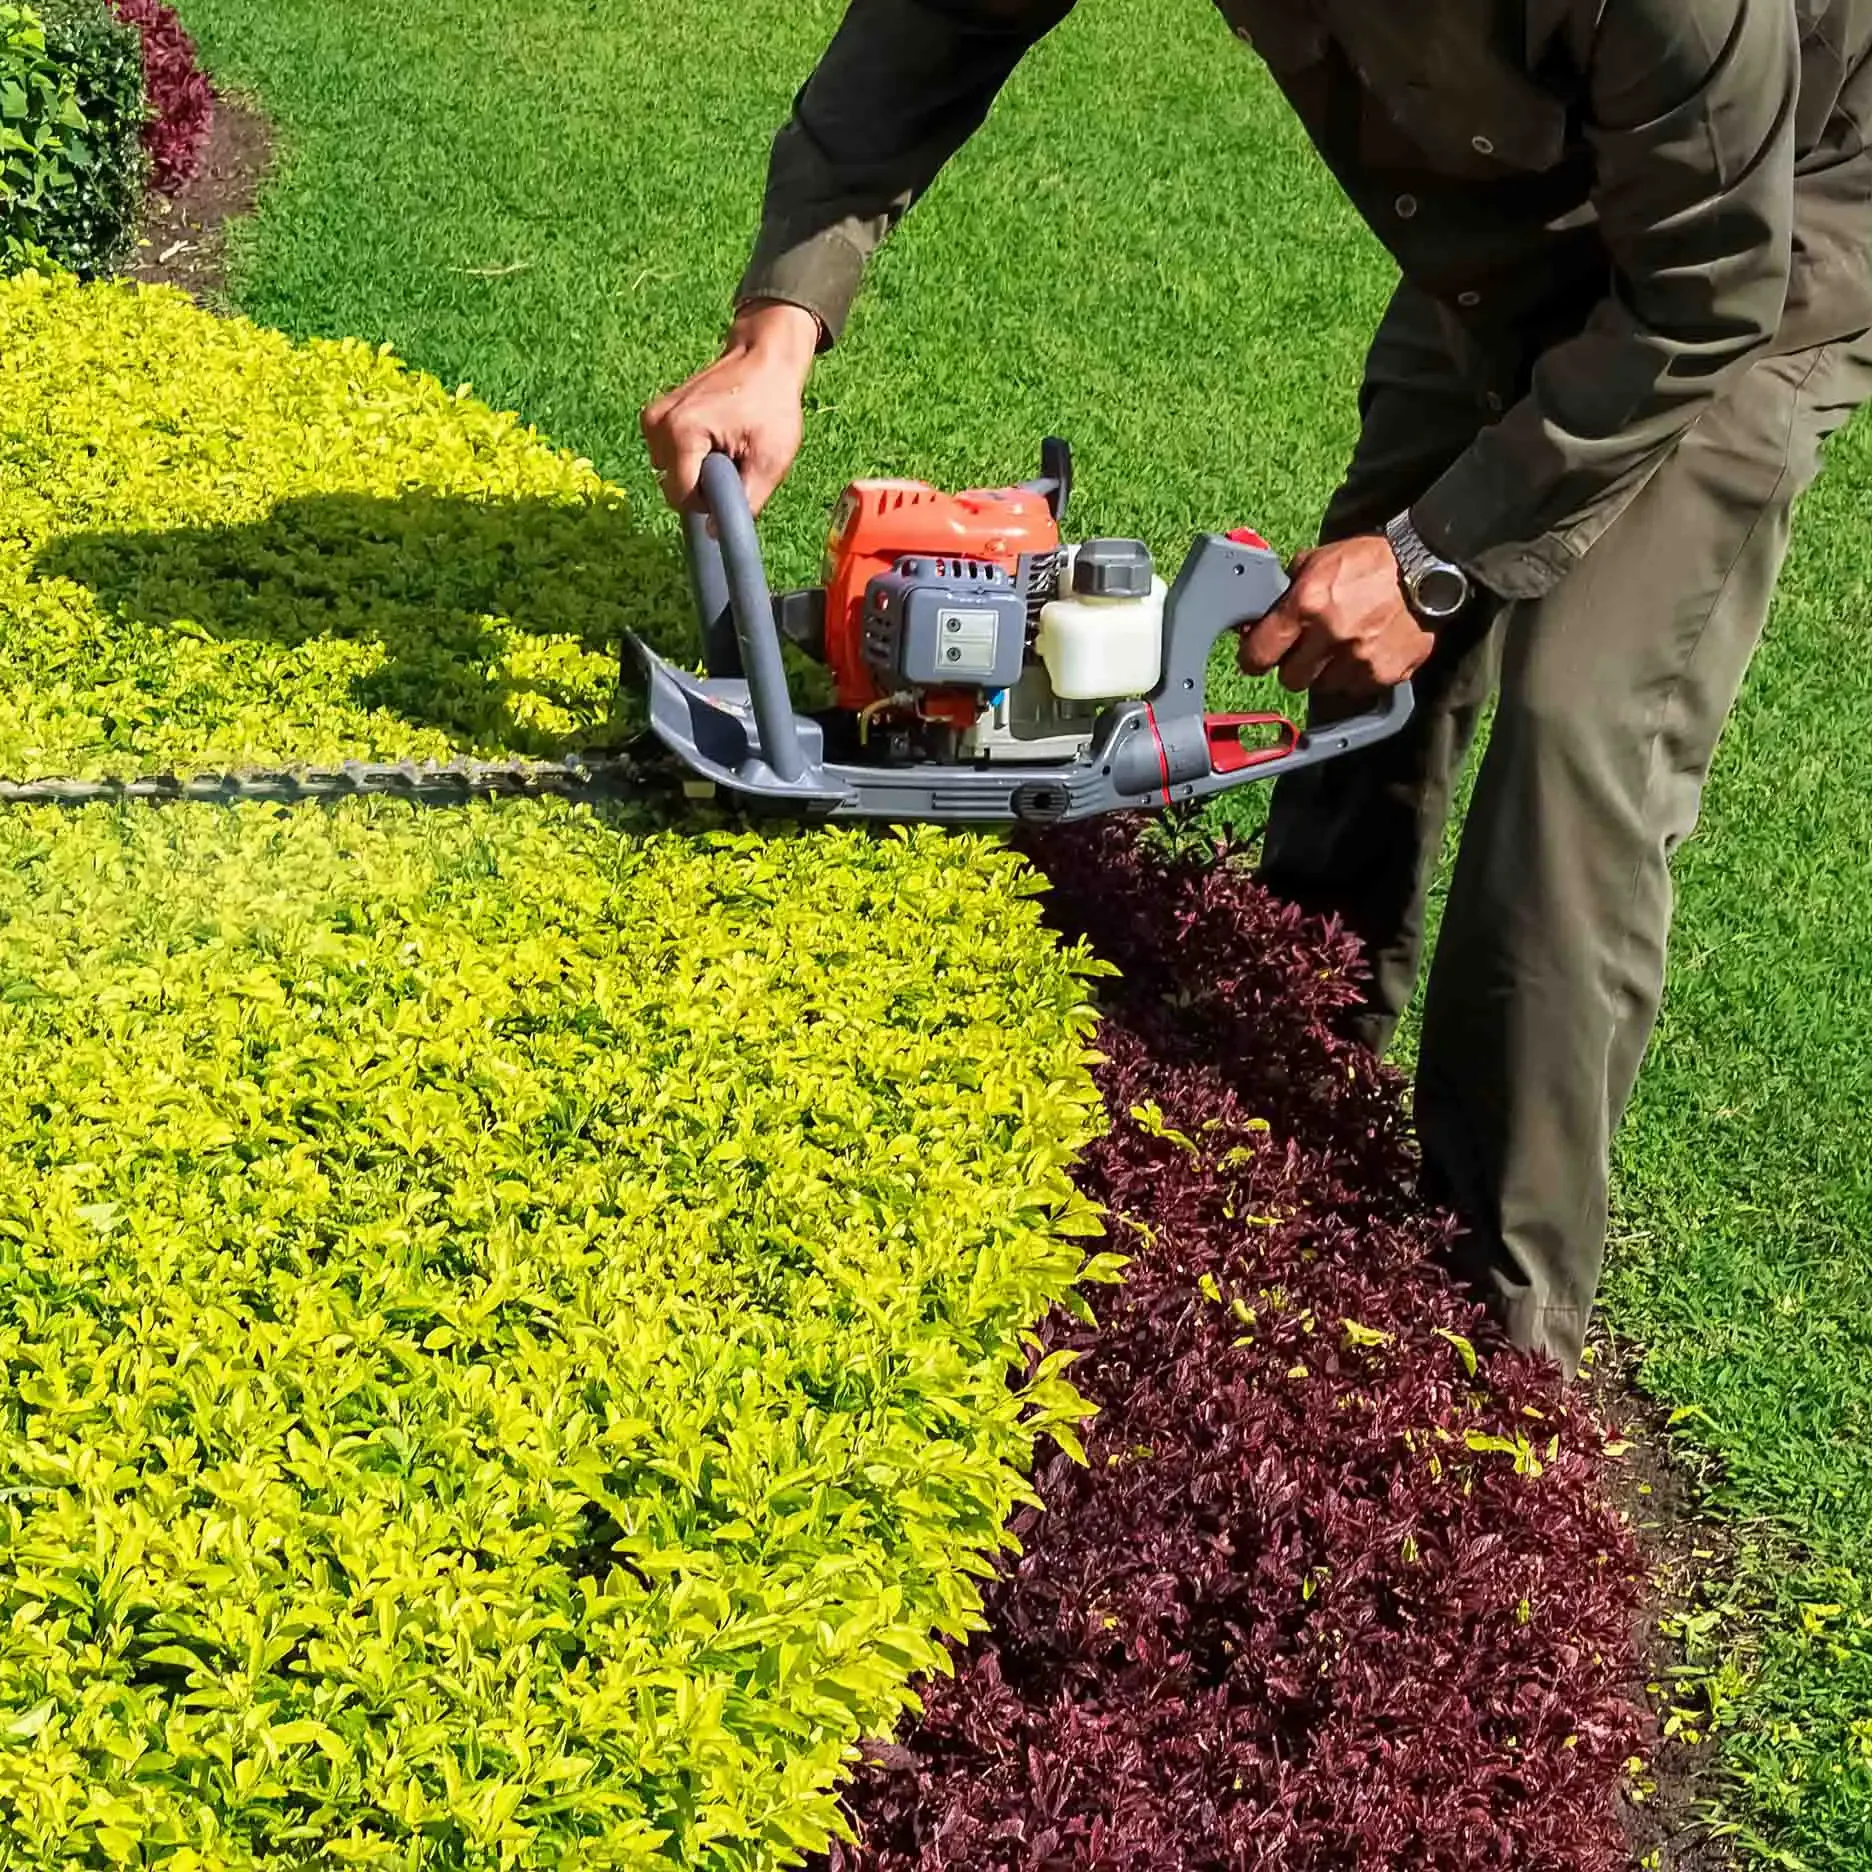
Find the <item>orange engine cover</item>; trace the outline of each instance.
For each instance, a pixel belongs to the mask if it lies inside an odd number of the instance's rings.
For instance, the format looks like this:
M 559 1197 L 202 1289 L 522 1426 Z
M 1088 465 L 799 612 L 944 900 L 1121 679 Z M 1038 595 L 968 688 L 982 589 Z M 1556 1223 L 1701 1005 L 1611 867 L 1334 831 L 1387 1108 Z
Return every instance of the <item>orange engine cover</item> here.
M 851 482 L 840 499 L 827 537 L 823 574 L 825 593 L 825 651 L 839 707 L 856 710 L 883 698 L 874 673 L 864 658 L 864 606 L 869 581 L 906 555 L 962 556 L 993 563 L 1015 578 L 1023 556 L 1053 554 L 1062 542 L 1046 495 L 1018 488 L 980 489 L 950 495 L 920 481 L 880 478 Z M 965 727 L 974 721 L 980 705 L 973 691 L 931 689 L 919 696 L 922 715 Z

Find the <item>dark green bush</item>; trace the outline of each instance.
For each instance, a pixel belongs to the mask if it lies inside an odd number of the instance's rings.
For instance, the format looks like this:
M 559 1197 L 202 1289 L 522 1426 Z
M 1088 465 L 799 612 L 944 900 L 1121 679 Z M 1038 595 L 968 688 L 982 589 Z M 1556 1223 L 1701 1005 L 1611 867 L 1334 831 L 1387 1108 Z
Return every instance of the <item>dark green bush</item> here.
M 50 53 L 76 87 L 78 105 L 89 127 L 73 163 L 81 183 L 50 222 L 48 246 L 81 277 L 118 270 L 132 253 L 147 183 L 149 160 L 142 137 L 148 114 L 141 36 L 135 26 L 116 17 L 103 0 L 39 0 Z
M 65 140 L 84 126 L 71 85 L 64 83 L 47 50 L 39 18 L 20 6 L 0 5 L 0 262 L 8 273 L 45 260 L 39 236 L 41 221 L 59 192 L 73 185 L 64 157 Z
M 9 272 L 49 261 L 87 278 L 119 271 L 132 252 L 149 169 L 142 134 L 147 112 L 140 37 L 135 27 L 115 18 L 103 0 L 43 0 L 33 9 L 0 4 L 0 267 Z

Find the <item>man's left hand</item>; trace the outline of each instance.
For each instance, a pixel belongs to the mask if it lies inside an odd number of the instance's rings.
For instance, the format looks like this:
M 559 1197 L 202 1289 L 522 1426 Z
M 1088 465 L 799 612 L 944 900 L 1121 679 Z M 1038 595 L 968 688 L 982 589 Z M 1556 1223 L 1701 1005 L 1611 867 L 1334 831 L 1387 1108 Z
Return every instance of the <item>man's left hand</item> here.
M 1291 570 L 1289 588 L 1275 608 L 1240 635 L 1238 658 L 1244 673 L 1261 676 L 1277 668 L 1287 690 L 1350 695 L 1388 688 L 1413 676 L 1432 652 L 1435 640 L 1409 608 L 1400 585 L 1397 558 L 1383 534 L 1338 541 L 1299 556 Z

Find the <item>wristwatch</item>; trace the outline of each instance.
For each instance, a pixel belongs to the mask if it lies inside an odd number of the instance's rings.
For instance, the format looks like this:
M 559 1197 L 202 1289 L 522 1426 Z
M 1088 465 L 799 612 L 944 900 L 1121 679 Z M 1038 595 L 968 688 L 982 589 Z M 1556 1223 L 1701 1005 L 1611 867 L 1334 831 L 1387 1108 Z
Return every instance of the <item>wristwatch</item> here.
M 1457 614 L 1469 600 L 1472 588 L 1468 574 L 1460 567 L 1441 558 L 1422 540 L 1406 511 L 1388 523 L 1385 532 L 1396 558 L 1407 603 L 1418 618 L 1430 624 L 1443 622 Z

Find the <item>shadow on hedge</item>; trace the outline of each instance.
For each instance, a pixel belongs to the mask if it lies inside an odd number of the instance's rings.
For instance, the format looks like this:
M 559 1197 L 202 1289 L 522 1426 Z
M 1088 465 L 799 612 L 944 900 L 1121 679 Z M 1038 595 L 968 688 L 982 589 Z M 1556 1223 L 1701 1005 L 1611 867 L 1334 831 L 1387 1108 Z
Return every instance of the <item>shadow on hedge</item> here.
M 381 644 L 385 660 L 350 685 L 353 701 L 447 733 L 465 749 L 498 746 L 529 756 L 562 752 L 563 743 L 526 719 L 530 699 L 590 714 L 591 673 L 573 661 L 522 676 L 507 666 L 513 648 L 496 619 L 536 638 L 565 638 L 582 651 L 615 657 L 628 626 L 663 654 L 689 661 L 696 653 L 696 632 L 683 563 L 675 544 L 647 534 L 619 506 L 542 500 L 486 501 L 412 492 L 393 499 L 341 493 L 289 498 L 257 522 L 240 526 L 62 536 L 36 556 L 34 575 L 78 582 L 117 616 L 207 639 L 296 648 L 323 637 Z M 613 701 L 607 726 L 622 725 L 622 701 Z

